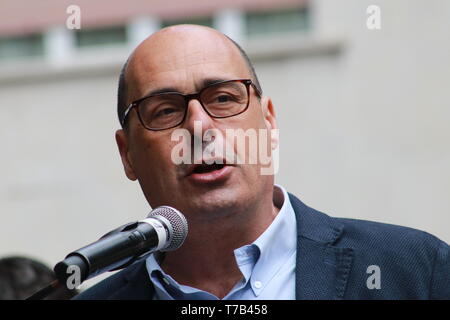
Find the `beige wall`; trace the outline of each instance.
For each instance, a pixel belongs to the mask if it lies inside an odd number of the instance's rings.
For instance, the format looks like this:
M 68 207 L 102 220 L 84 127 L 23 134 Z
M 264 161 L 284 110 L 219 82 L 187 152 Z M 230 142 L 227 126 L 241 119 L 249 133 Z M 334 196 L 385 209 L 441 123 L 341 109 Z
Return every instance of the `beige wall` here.
M 274 39 L 260 51 L 261 42 L 248 43 L 265 93 L 272 96 L 278 115 L 281 139 L 280 170 L 276 180 L 309 205 L 333 216 L 352 217 L 404 225 L 425 230 L 450 243 L 450 101 L 450 92 L 447 88 L 450 74 L 448 32 L 450 25 L 450 3 L 445 1 L 377 1 L 382 10 L 382 30 L 367 31 L 365 9 L 373 2 L 358 0 L 340 2 L 320 0 L 315 2 L 315 30 L 309 38 Z M 76 68 L 72 71 L 39 69 L 29 78 L 24 70 L 21 76 L 14 72 L 0 72 L 0 210 L 2 230 L 0 234 L 0 256 L 15 253 L 35 256 L 52 265 L 70 251 L 90 242 L 120 224 L 145 217 L 149 210 L 138 184 L 127 180 L 123 173 L 113 134 L 118 127 L 115 110 L 116 83 L 120 64 L 127 54 L 121 51 L 115 60 L 103 65 Z M 94 62 L 103 60 L 102 55 L 92 58 Z

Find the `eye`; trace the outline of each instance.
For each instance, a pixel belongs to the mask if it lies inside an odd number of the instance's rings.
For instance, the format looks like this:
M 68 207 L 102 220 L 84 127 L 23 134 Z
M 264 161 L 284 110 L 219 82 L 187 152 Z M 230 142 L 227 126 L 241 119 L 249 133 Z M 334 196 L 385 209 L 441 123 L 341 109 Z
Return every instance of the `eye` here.
M 174 108 L 168 107 L 158 110 L 154 115 L 154 117 L 161 117 L 168 116 L 174 113 L 178 112 L 178 110 Z
M 222 103 L 228 103 L 226 102 L 234 101 L 234 99 L 231 95 L 225 94 L 220 94 L 222 95 L 218 95 L 215 99 L 214 98 L 215 102 Z
M 226 102 L 230 100 L 230 97 L 226 95 L 222 95 L 217 97 L 218 102 Z

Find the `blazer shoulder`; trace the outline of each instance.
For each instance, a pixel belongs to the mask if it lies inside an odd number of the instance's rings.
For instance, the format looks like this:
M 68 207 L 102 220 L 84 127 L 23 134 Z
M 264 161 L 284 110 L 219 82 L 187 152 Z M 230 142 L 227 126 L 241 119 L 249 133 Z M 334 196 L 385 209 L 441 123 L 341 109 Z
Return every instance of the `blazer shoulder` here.
M 338 245 L 352 247 L 357 253 L 354 269 L 366 268 L 370 265 L 377 265 L 384 275 L 385 283 L 388 283 L 393 291 L 408 293 L 407 298 L 430 299 L 450 299 L 450 246 L 446 243 L 430 233 L 413 228 L 379 222 L 342 218 L 334 218 L 344 225 L 344 233 Z M 398 287 L 393 286 L 392 283 L 397 283 Z M 365 270 L 359 270 L 362 275 Z
M 315 240 L 337 245 L 341 244 L 345 246 L 357 248 L 371 247 L 373 249 L 391 248 L 397 246 L 405 248 L 424 247 L 428 247 L 435 250 L 440 244 L 441 240 L 427 232 L 412 228 L 403 226 L 374 221 L 335 217 L 310 207 L 294 196 L 290 194 L 290 200 L 296 214 L 299 235 Z
M 290 195 L 291 201 L 296 212 L 299 235 L 317 241 L 325 242 L 325 247 L 344 248 L 352 252 L 352 272 L 350 277 L 351 297 L 372 297 L 385 298 L 400 297 L 408 299 L 450 299 L 450 248 L 448 244 L 428 232 L 404 226 L 372 221 L 347 218 L 333 217 L 307 206 L 294 196 Z M 365 295 L 367 291 L 366 282 L 370 268 L 376 266 L 382 272 L 382 290 L 369 290 L 372 295 Z
M 409 227 L 386 223 L 373 221 L 347 218 L 332 218 L 344 226 L 344 234 L 343 241 L 350 243 L 357 247 L 361 245 L 365 247 L 377 247 L 394 249 L 403 248 L 413 250 L 432 250 L 434 254 L 443 241 L 428 232 Z

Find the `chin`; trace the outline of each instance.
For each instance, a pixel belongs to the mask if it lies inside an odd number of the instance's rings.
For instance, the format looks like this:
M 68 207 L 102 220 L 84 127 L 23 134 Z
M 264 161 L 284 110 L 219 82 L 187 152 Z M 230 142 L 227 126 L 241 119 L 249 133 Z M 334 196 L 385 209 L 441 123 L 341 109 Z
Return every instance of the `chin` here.
M 186 213 L 193 217 L 198 217 L 202 219 L 207 219 L 207 220 L 231 215 L 241 210 L 246 205 L 245 197 L 242 192 L 240 194 L 237 190 L 225 189 L 217 189 L 208 191 L 200 195 L 197 195 L 186 199 L 187 209 Z

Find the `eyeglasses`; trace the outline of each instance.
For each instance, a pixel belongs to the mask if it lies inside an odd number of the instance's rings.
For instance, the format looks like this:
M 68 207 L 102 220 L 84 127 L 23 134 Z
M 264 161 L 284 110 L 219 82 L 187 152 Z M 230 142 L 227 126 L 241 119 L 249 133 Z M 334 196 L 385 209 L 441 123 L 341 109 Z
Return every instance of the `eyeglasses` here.
M 122 122 L 123 127 L 130 111 L 136 106 L 138 116 L 141 123 L 146 129 L 154 131 L 169 129 L 180 125 L 186 118 L 189 101 L 193 99 L 198 100 L 208 115 L 214 118 L 226 118 L 238 115 L 246 111 L 249 105 L 250 85 L 254 87 L 256 93 L 260 98 L 261 94 L 257 88 L 250 79 L 240 79 L 236 80 L 227 80 L 214 83 L 205 87 L 199 92 L 191 94 L 184 94 L 173 92 L 167 92 L 150 95 L 137 100 L 131 103 L 125 111 Z

